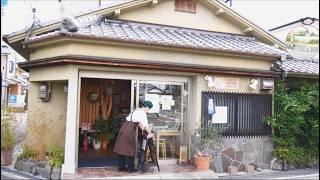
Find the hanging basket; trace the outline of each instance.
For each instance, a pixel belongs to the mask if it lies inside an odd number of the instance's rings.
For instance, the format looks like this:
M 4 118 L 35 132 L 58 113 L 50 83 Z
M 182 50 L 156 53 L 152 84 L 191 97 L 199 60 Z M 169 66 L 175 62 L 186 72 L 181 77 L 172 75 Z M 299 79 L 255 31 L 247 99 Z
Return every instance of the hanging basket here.
M 212 159 L 212 156 L 204 156 L 194 155 L 196 167 L 197 167 L 197 170 L 209 170 L 210 163 Z

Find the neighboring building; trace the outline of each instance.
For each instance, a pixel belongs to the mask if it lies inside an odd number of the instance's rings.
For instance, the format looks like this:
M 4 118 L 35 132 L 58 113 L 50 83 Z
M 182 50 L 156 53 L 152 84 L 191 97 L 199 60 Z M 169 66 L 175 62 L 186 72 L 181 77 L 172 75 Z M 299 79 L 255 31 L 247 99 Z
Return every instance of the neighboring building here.
M 288 82 L 295 82 L 299 78 L 300 80 L 305 79 L 313 81 L 318 81 L 319 77 L 319 34 L 318 37 L 318 41 L 312 49 L 304 46 L 302 50 L 308 49 L 308 51 L 313 51 L 318 53 L 312 58 L 295 57 L 288 56 L 280 61 L 274 62 L 272 69 L 276 71 L 282 72 L 284 78 L 288 78 Z M 295 21 L 273 28 L 269 30 L 272 34 L 284 42 L 286 41 L 289 34 L 294 30 L 300 27 L 306 26 L 310 26 L 315 28 L 319 33 L 319 19 L 310 17 L 306 17 Z M 295 83 L 289 83 L 292 85 Z
M 155 104 L 148 116 L 156 134 L 157 153 L 161 163 L 176 163 L 179 156 L 179 147 L 186 144 L 189 148 L 188 153 L 189 160 L 194 155 L 189 150 L 192 145 L 190 138 L 192 130 L 198 124 L 228 125 L 223 138 L 224 146 L 214 156 L 212 168 L 217 172 L 224 172 L 230 164 L 242 170 L 245 164 L 253 163 L 261 168 L 270 168 L 273 147 L 270 136 L 271 128 L 263 122 L 263 118 L 272 114 L 273 81 L 282 75 L 270 69 L 273 63 L 287 55 L 284 44 L 272 35 L 227 7 L 221 2 L 208 0 L 194 1 L 190 0 L 184 1 L 129 0 L 118 2 L 80 14 L 74 17 L 41 25 L 33 29 L 31 34 L 27 29 L 4 36 L 4 40 L 29 61 L 18 64 L 22 68 L 30 73 L 30 79 L 28 101 L 28 125 L 37 124 L 38 121 L 44 121 L 51 125 L 45 137 L 47 143 L 63 145 L 65 150 L 63 173 L 74 173 L 77 168 L 84 166 L 83 161 L 89 161 L 83 151 L 81 131 L 88 128 L 88 124 L 93 124 L 99 115 L 121 122 L 130 110 L 139 105 L 139 101 L 150 100 Z M 113 163 L 112 141 L 108 160 L 103 161 L 109 165 Z M 32 134 L 28 134 L 26 142 L 30 145 L 35 144 Z M 162 126 L 162 131 L 156 130 Z M 216 114 L 212 115 L 215 107 Z
M 318 28 L 319 30 L 319 19 L 311 17 L 306 17 L 295 21 L 287 23 L 288 24 L 281 25 L 270 29 L 269 31 L 276 37 L 282 41 L 285 42 L 286 38 L 290 31 L 291 31 L 298 26 L 306 25 L 310 25 Z
M 26 72 L 22 69 L 18 67 L 17 63 L 25 61 L 25 59 L 23 58 L 13 50 L 7 45 L 6 44 L 2 42 L 1 49 L 1 73 L 2 83 L 1 100 L 1 104 L 4 105 L 8 105 L 16 107 L 24 107 L 25 105 L 25 98 L 27 93 L 28 81 L 29 74 Z
M 269 30 L 272 34 L 278 38 L 286 44 L 288 48 L 288 52 L 297 59 L 311 59 L 309 58 L 319 59 L 319 19 L 310 17 L 307 17 L 276 27 Z

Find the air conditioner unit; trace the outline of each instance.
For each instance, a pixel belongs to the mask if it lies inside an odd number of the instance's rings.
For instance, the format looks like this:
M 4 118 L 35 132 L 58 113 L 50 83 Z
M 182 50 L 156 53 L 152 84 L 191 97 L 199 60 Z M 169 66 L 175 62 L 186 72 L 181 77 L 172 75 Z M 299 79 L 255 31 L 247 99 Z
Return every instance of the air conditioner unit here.
M 274 80 L 271 78 L 261 78 L 260 83 L 260 90 L 272 90 L 274 86 Z

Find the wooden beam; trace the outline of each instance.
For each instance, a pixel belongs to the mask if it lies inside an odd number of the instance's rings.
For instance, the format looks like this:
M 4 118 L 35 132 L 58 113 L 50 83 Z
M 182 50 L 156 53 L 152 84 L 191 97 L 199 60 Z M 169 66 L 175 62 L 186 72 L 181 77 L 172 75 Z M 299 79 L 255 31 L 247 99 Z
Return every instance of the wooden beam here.
M 249 33 L 253 32 L 253 28 L 249 27 L 243 30 L 244 33 Z
M 116 9 L 114 12 L 114 17 L 119 17 L 121 12 L 121 10 L 120 9 Z
M 151 7 L 155 7 L 158 3 L 158 0 L 152 0 L 151 4 L 150 5 Z
M 223 14 L 224 13 L 226 12 L 222 9 L 220 9 L 214 13 L 215 16 L 219 16 Z

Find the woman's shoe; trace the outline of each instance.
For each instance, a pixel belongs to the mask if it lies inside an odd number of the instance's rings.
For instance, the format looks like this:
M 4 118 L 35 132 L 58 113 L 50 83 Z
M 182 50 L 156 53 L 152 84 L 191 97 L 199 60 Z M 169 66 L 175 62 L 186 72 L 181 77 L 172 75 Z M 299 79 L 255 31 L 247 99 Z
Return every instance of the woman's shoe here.
M 119 172 L 124 171 L 128 171 L 128 169 L 126 168 L 118 168 L 118 170 Z
M 127 173 L 134 173 L 139 171 L 136 169 L 131 169 L 127 171 L 129 172 Z

